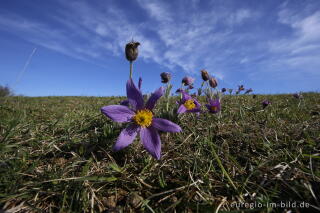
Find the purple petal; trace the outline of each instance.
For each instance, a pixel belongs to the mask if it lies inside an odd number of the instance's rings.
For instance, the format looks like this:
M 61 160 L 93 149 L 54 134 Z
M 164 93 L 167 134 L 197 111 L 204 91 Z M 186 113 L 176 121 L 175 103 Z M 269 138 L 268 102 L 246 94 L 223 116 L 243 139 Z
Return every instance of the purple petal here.
M 201 108 L 195 108 L 191 110 L 187 110 L 187 112 L 192 112 L 193 113 L 197 112 L 201 112 Z
M 150 98 L 148 100 L 146 104 L 146 108 L 150 110 L 152 110 L 154 107 L 158 99 L 163 95 L 165 90 L 163 89 L 165 88 L 161 87 L 153 93 L 152 94 Z
M 201 104 L 196 100 L 198 99 L 193 99 L 197 109 L 200 109 L 201 108 Z
M 126 147 L 131 144 L 136 137 L 137 134 L 140 128 L 139 126 L 134 124 L 130 124 L 129 126 L 122 130 L 119 136 L 115 145 L 113 146 L 112 150 L 114 151 L 118 151 Z
M 142 78 L 140 77 L 138 82 L 138 86 L 139 90 L 141 90 L 142 80 Z
M 158 131 L 152 126 L 148 128 L 141 128 L 140 135 L 144 148 L 155 158 L 159 160 L 161 156 L 161 142 L 160 137 Z
M 108 105 L 110 106 L 105 106 L 101 108 L 101 112 L 105 115 L 111 119 L 116 122 L 126 122 L 130 121 L 135 114 L 133 111 L 126 106 L 120 105 Z
M 182 102 L 184 102 L 188 100 L 192 99 L 192 98 L 189 94 L 184 91 L 182 91 Z
M 166 132 L 180 132 L 181 130 L 180 126 L 168 120 L 159 118 L 153 118 L 153 121 L 152 126 L 159 130 Z
M 182 104 L 181 104 L 177 111 L 178 114 L 185 113 L 187 110 L 187 108 Z
M 143 97 L 139 89 L 137 88 L 131 78 L 127 82 L 126 88 L 127 92 L 127 97 L 130 103 L 134 110 L 138 110 L 143 108 Z

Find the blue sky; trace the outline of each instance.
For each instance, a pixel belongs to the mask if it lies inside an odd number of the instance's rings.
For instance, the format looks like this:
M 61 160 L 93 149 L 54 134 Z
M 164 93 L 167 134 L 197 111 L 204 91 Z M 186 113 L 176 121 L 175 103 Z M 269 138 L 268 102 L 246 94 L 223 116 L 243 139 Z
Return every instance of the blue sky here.
M 30 96 L 70 95 L 107 96 L 125 94 L 125 84 L 129 74 L 129 64 L 124 55 L 124 45 L 133 38 L 141 43 L 139 56 L 134 65 L 134 79 L 143 78 L 143 92 L 151 92 L 160 86 L 160 72 L 171 72 L 175 89 L 179 86 L 182 78 L 187 75 L 196 78 L 195 84 L 197 88 L 201 83 L 200 70 L 205 69 L 218 79 L 219 87 L 235 88 L 240 84 L 253 89 L 255 93 L 287 93 L 303 91 L 320 91 L 320 0 L 293 0 L 289 1 L 273 0 L 264 1 L 260 0 L 214 0 L 210 1 L 194 0 L 157 0 L 90 0 L 54 0 L 50 1 L 38 0 L 27 1 L 15 0 L 0 0 L 0 85 L 7 85 L 13 89 L 15 93 Z M 22 68 L 29 62 L 25 70 Z

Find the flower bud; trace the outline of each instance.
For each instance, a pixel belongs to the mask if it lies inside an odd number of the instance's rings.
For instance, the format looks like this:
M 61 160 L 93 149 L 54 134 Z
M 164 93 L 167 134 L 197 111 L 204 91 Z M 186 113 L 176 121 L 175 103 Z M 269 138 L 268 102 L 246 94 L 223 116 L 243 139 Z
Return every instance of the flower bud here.
M 222 93 L 226 92 L 226 88 L 222 88 L 221 91 Z
M 216 88 L 218 84 L 216 79 L 213 77 L 212 76 L 209 80 L 209 83 L 212 88 Z
M 208 81 L 210 77 L 207 71 L 205 70 L 201 70 L 201 76 L 203 80 L 204 81 Z
M 267 100 L 264 100 L 262 103 L 263 108 L 266 108 L 270 103 L 271 105 L 271 102 Z
M 183 90 L 180 88 L 176 90 L 176 93 L 181 93 Z
M 182 83 L 186 86 L 188 86 L 192 84 L 193 84 L 193 83 L 195 79 L 191 77 L 187 76 L 182 79 Z
M 141 44 L 138 42 L 130 41 L 132 42 L 127 43 L 125 48 L 125 52 L 127 60 L 131 62 L 135 60 L 138 56 L 138 46 Z
M 164 72 L 160 74 L 162 81 L 160 82 L 164 83 L 168 83 L 169 82 L 171 78 L 171 74 L 167 72 Z

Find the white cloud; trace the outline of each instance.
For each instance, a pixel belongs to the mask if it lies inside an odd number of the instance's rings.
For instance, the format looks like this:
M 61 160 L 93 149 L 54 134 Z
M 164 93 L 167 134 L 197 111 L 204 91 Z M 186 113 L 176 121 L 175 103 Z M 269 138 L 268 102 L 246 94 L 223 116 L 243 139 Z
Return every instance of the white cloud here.
M 123 57 L 124 46 L 132 37 L 141 43 L 139 58 L 157 63 L 173 71 L 181 71 L 199 75 L 199 70 L 206 69 L 218 78 L 225 79 L 239 66 L 259 65 L 267 68 L 280 67 L 287 64 L 298 67 L 309 63 L 317 65 L 315 56 L 320 56 L 319 50 L 320 40 L 320 12 L 316 12 L 302 16 L 300 12 L 289 10 L 286 4 L 281 5 L 278 15 L 278 22 L 276 27 L 284 26 L 292 30 L 287 32 L 288 36 L 276 38 L 268 35 L 269 30 L 259 26 L 248 27 L 245 23 L 253 22 L 262 17 L 261 11 L 250 8 L 231 8 L 221 7 L 213 3 L 199 12 L 200 1 L 194 0 L 189 4 L 182 4 L 184 1 L 172 1 L 136 0 L 138 9 L 141 16 L 139 20 L 133 20 L 128 13 L 128 8 L 123 8 L 111 3 L 104 3 L 90 4 L 86 1 L 61 1 L 61 8 L 58 13 L 46 14 L 47 18 L 61 25 L 51 25 L 41 20 L 36 21 L 17 15 L 12 14 L 0 15 L 0 26 L 32 42 L 82 60 L 96 60 L 102 63 L 104 58 L 108 55 Z
M 278 55 L 278 60 L 273 63 L 285 64 L 285 65 L 295 69 L 296 71 L 314 73 L 316 69 L 318 69 L 320 65 L 319 61 L 320 55 L 320 12 L 315 12 L 306 16 L 300 13 L 285 8 L 280 10 L 278 14 L 279 18 L 278 21 L 290 27 L 292 31 L 292 34 L 286 38 L 270 41 L 270 49 L 271 53 Z

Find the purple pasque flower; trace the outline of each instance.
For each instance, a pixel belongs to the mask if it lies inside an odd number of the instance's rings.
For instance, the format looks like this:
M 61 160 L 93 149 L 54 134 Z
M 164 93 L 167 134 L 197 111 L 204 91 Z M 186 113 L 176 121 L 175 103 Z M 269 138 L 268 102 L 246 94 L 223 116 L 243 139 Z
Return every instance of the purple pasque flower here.
M 263 108 L 266 108 L 270 103 L 271 105 L 271 102 L 267 100 L 264 100 L 262 103 Z
M 248 93 L 253 92 L 252 88 L 248 89 L 247 89 L 244 94 L 250 94 Z
M 210 113 L 214 113 L 214 114 L 219 112 L 221 110 L 221 106 L 220 101 L 219 99 L 209 99 L 209 104 L 206 104 L 206 106 Z
M 180 132 L 181 130 L 180 126 L 168 120 L 159 118 L 155 118 L 152 111 L 157 101 L 164 93 L 164 88 L 162 87 L 155 91 L 148 100 L 145 105 L 141 91 L 137 88 L 131 79 L 128 80 L 126 85 L 127 95 L 128 100 L 132 109 L 126 106 L 120 105 L 113 105 L 105 106 L 101 108 L 101 112 L 105 115 L 111 119 L 116 122 L 123 123 L 130 123 L 126 128 L 122 130 L 117 140 L 115 145 L 113 147 L 113 151 L 118 151 L 126 147 L 131 144 L 139 133 L 141 142 L 146 150 L 155 158 L 159 160 L 161 156 L 161 143 L 160 136 L 158 131 L 171 132 Z
M 120 105 L 123 105 L 129 107 L 129 101 L 130 100 L 126 99 L 122 101 L 121 100 Z M 141 90 L 142 82 L 142 78 L 140 77 L 138 82 L 138 86 L 139 90 Z
M 302 95 L 298 93 L 294 93 L 293 96 L 293 97 L 297 99 L 301 99 L 302 97 Z
M 182 83 L 186 86 L 188 86 L 192 85 L 195 79 L 191 77 L 187 76 L 182 79 Z
M 198 113 L 201 111 L 201 106 L 199 102 L 198 102 L 196 98 L 191 97 L 189 94 L 182 90 L 181 92 L 182 94 L 182 99 L 179 104 L 181 105 L 179 107 L 177 113 L 180 114 L 187 112 Z

